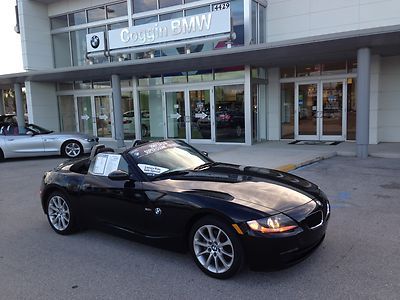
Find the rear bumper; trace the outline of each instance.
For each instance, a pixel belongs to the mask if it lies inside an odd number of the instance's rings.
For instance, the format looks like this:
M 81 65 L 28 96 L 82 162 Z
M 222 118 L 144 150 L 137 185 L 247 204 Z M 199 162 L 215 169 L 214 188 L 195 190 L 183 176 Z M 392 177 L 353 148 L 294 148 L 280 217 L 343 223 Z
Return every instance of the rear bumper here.
M 301 229 L 299 232 L 284 236 L 280 234 L 270 235 L 269 236 L 265 235 L 249 233 L 248 235 L 243 236 L 243 243 L 247 261 L 251 269 L 279 269 L 287 267 L 297 263 L 305 258 L 315 250 L 322 242 L 324 240 L 327 223 L 326 221 L 324 225 L 314 230 L 308 230 Z

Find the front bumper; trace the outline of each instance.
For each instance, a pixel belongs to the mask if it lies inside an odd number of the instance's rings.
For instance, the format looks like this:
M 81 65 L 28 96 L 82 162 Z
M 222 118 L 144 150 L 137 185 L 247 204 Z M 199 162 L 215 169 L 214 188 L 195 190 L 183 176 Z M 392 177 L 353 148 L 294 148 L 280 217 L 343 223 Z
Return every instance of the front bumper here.
M 82 143 L 83 150 L 85 154 L 86 154 L 90 153 L 93 147 L 98 144 L 98 138 L 96 138 L 96 141 L 91 142 L 87 142 L 89 141 L 84 140 L 80 143 Z

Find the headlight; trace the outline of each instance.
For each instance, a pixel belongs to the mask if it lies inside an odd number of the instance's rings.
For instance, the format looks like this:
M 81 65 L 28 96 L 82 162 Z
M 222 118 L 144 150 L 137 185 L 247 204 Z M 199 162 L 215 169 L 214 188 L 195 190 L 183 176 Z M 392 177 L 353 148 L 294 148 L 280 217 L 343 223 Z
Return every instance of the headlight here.
M 297 228 L 298 226 L 295 221 L 283 214 L 278 214 L 264 219 L 248 221 L 247 223 L 250 228 L 255 231 L 263 233 L 279 233 L 291 231 Z

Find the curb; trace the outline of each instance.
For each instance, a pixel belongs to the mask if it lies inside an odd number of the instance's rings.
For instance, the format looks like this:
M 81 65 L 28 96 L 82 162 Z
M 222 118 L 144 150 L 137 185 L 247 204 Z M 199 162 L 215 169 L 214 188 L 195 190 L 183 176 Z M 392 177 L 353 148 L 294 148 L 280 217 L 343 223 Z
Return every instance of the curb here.
M 281 166 L 280 166 L 275 169 L 284 172 L 289 172 L 297 169 L 304 166 L 309 165 L 316 162 L 327 159 L 337 156 L 337 153 L 335 152 L 324 155 L 316 157 L 312 159 L 307 160 L 296 164 L 288 164 Z

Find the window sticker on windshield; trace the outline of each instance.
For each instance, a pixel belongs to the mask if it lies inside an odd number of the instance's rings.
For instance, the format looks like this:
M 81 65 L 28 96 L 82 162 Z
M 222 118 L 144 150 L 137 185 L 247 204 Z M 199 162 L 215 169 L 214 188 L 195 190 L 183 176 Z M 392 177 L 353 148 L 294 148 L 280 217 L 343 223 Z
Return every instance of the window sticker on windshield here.
M 164 168 L 162 167 L 145 164 L 138 164 L 139 167 L 145 174 L 153 176 L 161 174 L 169 170 L 168 168 Z
M 164 141 L 162 142 L 155 142 L 148 145 L 144 145 L 137 149 L 133 150 L 132 155 L 136 158 L 140 158 L 147 155 L 164 150 L 170 148 L 176 147 L 178 145 L 173 141 Z
M 117 154 L 109 154 L 101 153 L 97 155 L 96 156 L 96 157 L 94 165 L 92 169 L 92 173 L 96 175 L 105 176 L 107 176 L 112 172 L 118 169 L 119 163 L 120 163 L 121 155 Z

